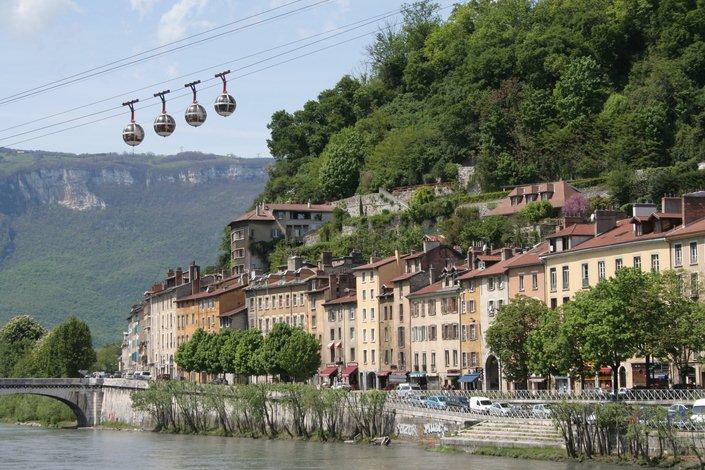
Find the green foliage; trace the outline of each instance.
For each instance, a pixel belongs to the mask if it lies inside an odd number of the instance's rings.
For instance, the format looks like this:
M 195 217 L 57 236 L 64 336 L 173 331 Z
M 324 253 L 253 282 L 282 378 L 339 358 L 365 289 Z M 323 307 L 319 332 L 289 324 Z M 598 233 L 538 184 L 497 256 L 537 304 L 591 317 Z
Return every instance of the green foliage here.
M 121 344 L 117 342 L 107 344 L 96 349 L 96 361 L 90 369 L 94 371 L 104 371 L 108 373 L 113 373 L 118 371 L 118 365 L 121 353 Z
M 86 323 L 72 316 L 54 328 L 37 348 L 37 362 L 43 365 L 41 372 L 43 376 L 52 377 L 81 377 L 80 370 L 89 370 L 96 361 L 96 353 L 92 346 L 91 332 Z
M 544 303 L 540 300 L 523 296 L 517 296 L 508 304 L 500 309 L 496 317 L 486 332 L 486 343 L 489 350 L 496 354 L 502 365 L 504 375 L 510 380 L 526 386 L 529 375 L 530 351 L 528 346 L 529 336 L 537 327 L 539 320 L 547 315 L 548 309 Z
M 16 369 L 20 369 L 24 368 L 24 358 L 35 344 L 46 332 L 38 322 L 28 315 L 20 315 L 11 319 L 7 324 L 0 329 L 0 377 L 11 377 L 15 375 Z
M 37 422 L 46 426 L 55 427 L 65 423 L 70 423 L 76 421 L 75 415 L 68 406 L 55 399 L 46 397 L 25 395 L 13 395 L 0 397 L 0 421 L 15 422 Z
M 290 336 L 279 352 L 280 357 L 279 361 L 284 364 L 285 374 L 298 381 L 304 381 L 315 375 L 318 368 L 321 362 L 320 353 L 320 345 L 313 334 L 308 333 L 301 328 L 297 328 L 292 331 Z
M 519 216 L 531 222 L 535 223 L 552 216 L 555 211 L 549 201 L 535 201 L 529 203 L 519 211 Z

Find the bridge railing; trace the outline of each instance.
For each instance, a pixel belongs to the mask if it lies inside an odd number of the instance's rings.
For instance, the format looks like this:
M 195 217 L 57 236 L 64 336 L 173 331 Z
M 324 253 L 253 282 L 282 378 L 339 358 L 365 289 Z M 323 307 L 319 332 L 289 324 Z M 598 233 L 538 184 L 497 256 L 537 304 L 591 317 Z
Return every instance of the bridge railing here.
M 662 402 L 666 403 L 687 402 L 692 402 L 699 399 L 705 399 L 705 389 L 680 390 L 668 389 L 620 390 L 617 394 L 599 389 L 587 389 L 579 392 L 571 391 L 567 392 L 552 390 L 487 391 L 475 390 L 464 391 L 456 390 L 451 391 L 439 390 L 435 391 L 429 390 L 416 390 L 415 393 L 425 396 L 431 395 L 460 396 L 468 398 L 476 396 L 485 397 L 494 401 L 518 401 L 535 402 L 576 401 L 603 402 L 621 401 L 634 402 Z M 393 395 L 398 392 L 389 392 Z

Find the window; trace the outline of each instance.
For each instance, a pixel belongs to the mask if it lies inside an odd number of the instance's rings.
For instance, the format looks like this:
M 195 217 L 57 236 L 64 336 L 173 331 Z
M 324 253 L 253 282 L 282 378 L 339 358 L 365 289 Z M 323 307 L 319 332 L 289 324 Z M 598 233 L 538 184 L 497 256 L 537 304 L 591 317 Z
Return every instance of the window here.
M 368 360 L 367 362 L 367 355 L 368 351 L 367 350 L 363 350 L 363 363 L 366 364 L 367 364 Z
M 355 340 L 355 329 L 354 327 L 350 327 L 350 340 Z
M 639 269 L 641 269 L 641 257 L 639 256 L 634 256 L 633 259 L 633 267 Z
M 418 353 L 414 353 L 414 370 L 418 371 L 419 369 L 419 355 Z
M 468 307 L 470 312 L 475 312 L 476 310 L 475 302 L 474 300 L 470 300 L 469 303 L 469 307 Z
M 363 329 L 363 342 L 367 342 L 367 330 L 365 329 Z
M 367 313 L 366 308 L 363 308 L 362 311 L 362 320 L 365 321 L 367 320 Z
M 478 354 L 475 352 L 471 352 L 470 355 L 470 366 L 472 367 L 476 367 L 478 364 Z
M 372 349 L 374 350 L 371 350 L 371 363 L 374 364 L 375 364 L 376 360 L 376 350 Z
M 355 319 L 355 311 L 356 311 L 355 307 L 351 307 L 349 311 L 349 320 L 354 321 Z
M 473 279 L 471 279 L 468 285 L 470 293 L 475 291 L 475 280 Z
M 557 277 L 556 268 L 550 268 L 550 290 L 554 293 L 557 289 Z
M 495 278 L 493 277 L 489 277 L 488 280 L 488 290 L 490 290 L 491 291 L 495 289 Z
M 374 289 L 370 289 L 370 299 L 374 299 L 375 295 L 374 297 Z
M 538 290 L 538 274 L 536 273 L 532 273 L 532 290 Z
M 564 290 L 568 290 L 569 288 L 569 266 L 563 266 L 562 269 L 562 289 Z
M 445 367 L 449 367 L 450 363 L 450 353 L 449 349 L 444 351 Z M 432 365 L 433 367 L 433 364 Z
M 523 291 L 525 290 L 524 283 L 524 276 L 523 274 L 519 274 L 518 279 L 519 291 Z
M 244 258 L 245 256 L 245 250 L 242 248 L 238 249 L 237 248 L 234 252 L 234 257 L 237 258 Z
M 366 283 L 366 273 L 367 272 L 363 271 L 361 276 L 363 284 L 365 281 Z
M 367 299 L 367 293 L 363 288 L 362 293 L 362 299 L 365 300 Z
M 462 367 L 465 368 L 468 366 L 468 356 L 466 352 L 463 352 L 462 355 Z
M 674 263 L 676 267 L 682 266 L 682 245 L 680 244 L 675 244 L 674 247 Z
M 456 367 L 458 366 L 458 352 L 457 350 L 453 350 L 453 366 Z
M 697 264 L 698 260 L 698 257 L 697 242 L 690 242 L 689 246 L 690 248 L 690 264 Z
M 467 339 L 467 325 L 461 325 L 461 341 L 466 341 Z
M 603 261 L 598 261 L 598 280 L 600 280 L 604 279 L 606 275 L 605 272 L 605 262 Z
M 476 340 L 478 339 L 477 330 L 477 325 L 473 323 L 473 324 L 468 325 L 469 327 L 469 331 L 468 338 L 471 340 Z
M 584 288 L 589 286 L 589 268 L 587 263 L 583 263 L 581 267 L 582 277 L 582 285 Z
M 330 340 L 333 341 L 335 340 L 335 331 L 332 327 L 330 330 Z
M 371 330 L 371 334 L 370 338 L 371 342 L 374 342 L 375 340 L 375 330 L 373 327 Z
M 404 320 L 404 313 L 403 304 L 399 304 L 399 320 L 400 322 Z
M 244 239 L 244 233 L 245 233 L 244 229 L 234 230 L 232 236 L 233 240 L 240 240 Z
M 436 325 L 432 325 L 428 327 L 428 340 L 431 341 L 435 341 L 437 338 L 437 327 Z
M 397 343 L 400 348 L 405 346 L 405 328 L 403 327 L 398 327 L 397 339 Z
M 370 309 L 370 319 L 373 320 L 375 319 L 375 308 L 373 307 L 371 308 Z
M 623 267 L 623 262 L 622 258 L 617 258 L 615 261 L 615 271 L 617 271 Z
M 657 254 L 652 254 L 651 257 L 651 271 L 655 273 L 659 272 L 659 255 Z
M 354 361 L 353 362 L 357 359 L 355 357 L 356 349 L 354 347 L 351 347 L 350 350 L 350 361 Z
M 272 229 L 271 230 L 271 238 L 275 239 L 280 238 L 284 235 L 283 234 L 280 229 L 274 228 Z
M 495 312 L 494 301 L 490 300 L 489 302 L 488 300 L 488 314 L 490 317 L 494 316 Z

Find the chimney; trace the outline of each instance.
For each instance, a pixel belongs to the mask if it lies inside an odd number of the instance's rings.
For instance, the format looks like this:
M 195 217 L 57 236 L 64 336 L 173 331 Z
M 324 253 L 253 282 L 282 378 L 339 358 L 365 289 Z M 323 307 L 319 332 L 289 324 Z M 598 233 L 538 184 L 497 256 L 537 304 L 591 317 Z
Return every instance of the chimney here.
M 429 236 L 423 238 L 423 252 L 426 253 L 439 246 L 440 246 L 440 242 L 438 238 L 436 237 L 427 237 Z
M 333 262 L 332 252 L 328 251 L 323 251 L 320 256 L 320 262 L 321 268 L 325 268 L 327 266 L 332 266 Z
M 633 203 L 633 210 L 632 217 L 647 217 L 657 211 L 657 206 L 652 203 Z
M 192 295 L 200 292 L 200 267 L 194 263 L 196 261 L 192 261 L 189 267 L 189 278 L 191 283 L 192 291 Z
M 330 300 L 332 300 L 336 299 L 340 297 L 339 286 L 339 282 L 338 277 L 334 275 L 330 275 L 329 278 Z
M 682 207 L 682 198 L 678 197 L 662 197 L 662 206 L 661 211 L 664 213 L 674 213 L 678 214 L 681 213 Z
M 596 237 L 616 227 L 616 222 L 621 219 L 620 213 L 616 211 L 602 210 L 596 210 L 592 217 L 594 223 L 595 235 Z
M 175 272 L 176 280 L 175 279 L 176 283 L 177 286 L 182 284 L 183 282 L 183 271 L 181 267 L 177 267 Z
M 705 217 L 705 191 L 699 191 L 683 195 L 682 200 L 682 208 L 683 226 L 687 225 L 695 221 Z
M 491 251 L 490 245 L 486 244 L 484 246 L 483 244 L 482 250 L 484 255 L 490 255 Z
M 297 255 L 293 255 L 288 258 L 287 263 L 287 269 L 290 271 L 295 271 L 301 268 L 303 264 L 303 261 L 301 257 Z
M 509 247 L 503 247 L 501 251 L 501 257 L 502 261 L 505 261 L 509 259 L 513 256 L 514 252 L 513 248 Z
M 307 207 L 310 208 L 311 208 L 311 200 L 309 199 L 307 203 Z
M 169 278 L 173 277 L 174 275 L 174 270 L 170 268 L 167 272 L 166 277 Z
M 436 282 L 436 270 L 431 264 L 428 269 L 429 279 L 429 283 L 432 284 L 435 282 Z

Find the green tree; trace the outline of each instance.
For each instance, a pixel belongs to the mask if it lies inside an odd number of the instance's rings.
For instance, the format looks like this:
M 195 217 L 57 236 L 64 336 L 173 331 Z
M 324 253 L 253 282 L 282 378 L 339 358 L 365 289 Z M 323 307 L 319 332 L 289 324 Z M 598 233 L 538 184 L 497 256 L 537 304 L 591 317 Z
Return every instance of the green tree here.
M 580 57 L 570 61 L 563 71 L 554 89 L 554 96 L 557 110 L 559 115 L 566 124 L 578 123 L 584 118 L 595 114 L 601 109 L 606 98 L 605 81 L 599 65 L 592 57 Z
M 223 335 L 223 344 L 221 350 L 220 361 L 223 372 L 228 373 L 238 373 L 238 372 L 235 366 L 235 359 L 238 345 L 242 335 L 242 330 L 233 330 L 225 329 L 227 330 L 222 330 L 220 334 Z
M 80 377 L 79 370 L 89 370 L 96 361 L 96 353 L 92 346 L 92 341 L 89 327 L 82 321 L 72 316 L 57 326 L 37 344 L 36 351 L 33 352 L 35 364 L 39 374 L 46 377 Z
M 359 184 L 360 173 L 368 148 L 363 138 L 355 128 L 347 128 L 332 136 L 321 157 L 324 162 L 320 174 L 320 186 L 324 195 L 328 200 L 344 198 L 353 195 Z
M 99 347 L 96 351 L 96 360 L 91 369 L 95 371 L 104 371 L 108 373 L 112 373 L 117 372 L 119 360 L 121 353 L 121 344 L 118 342 L 113 342 Z
M 260 331 L 253 329 L 249 329 L 242 333 L 235 352 L 234 363 L 235 369 L 239 374 L 247 376 L 256 375 L 261 375 L 266 373 L 266 369 L 260 361 L 260 349 L 262 348 L 264 340 Z
M 519 216 L 527 220 L 527 221 L 535 223 L 547 218 L 551 217 L 554 211 L 553 206 L 547 201 L 536 201 L 534 202 L 530 202 L 523 208 L 519 212 Z
M 307 332 L 300 328 L 294 328 L 279 353 L 281 363 L 284 364 L 284 368 L 286 375 L 298 381 L 304 381 L 309 379 L 314 376 L 320 364 L 320 345 L 314 335 Z
M 271 375 L 280 375 L 285 381 L 287 378 L 287 359 L 283 357 L 282 353 L 294 330 L 289 324 L 280 322 L 275 324 L 265 337 L 262 346 L 259 351 L 258 361 L 266 368 L 266 372 Z
M 15 368 L 20 361 L 25 362 L 24 358 L 35 344 L 46 332 L 44 328 L 35 320 L 31 317 L 27 315 L 21 315 L 12 318 L 7 324 L 0 329 L 0 377 L 9 377 L 13 375 Z M 21 368 L 26 370 L 27 366 L 24 363 Z
M 488 349 L 496 354 L 502 366 L 503 373 L 507 379 L 514 382 L 518 385 L 527 386 L 529 374 L 530 356 L 529 338 L 532 332 L 536 329 L 540 319 L 547 315 L 547 307 L 542 301 L 524 296 L 517 296 L 508 304 L 500 309 L 494 321 L 486 331 L 486 342 Z

